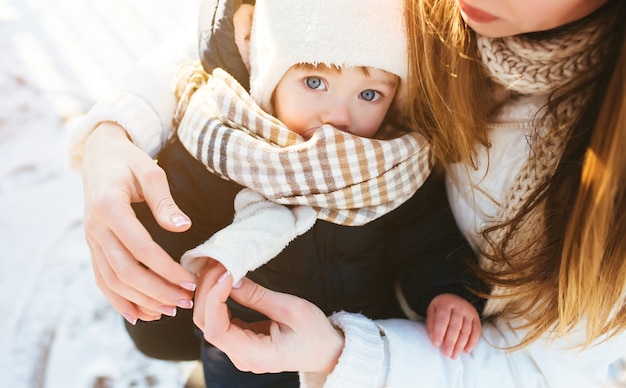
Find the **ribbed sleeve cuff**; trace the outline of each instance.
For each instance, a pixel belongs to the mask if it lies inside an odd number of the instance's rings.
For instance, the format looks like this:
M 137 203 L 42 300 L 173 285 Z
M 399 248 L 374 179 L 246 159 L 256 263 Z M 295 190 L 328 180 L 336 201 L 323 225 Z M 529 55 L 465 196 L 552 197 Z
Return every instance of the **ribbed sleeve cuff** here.
M 76 170 L 82 165 L 83 151 L 86 140 L 96 127 L 103 122 L 115 122 L 125 129 L 133 142 L 139 147 L 153 157 L 160 151 L 170 135 L 170 131 L 166 129 L 156 111 L 144 100 L 132 94 L 122 92 L 118 92 L 106 96 L 98 101 L 72 130 L 69 139 L 68 150 L 71 167 Z
M 334 370 L 327 376 L 314 373 L 300 372 L 301 387 L 324 387 L 328 388 L 341 387 L 381 387 L 385 385 L 389 363 L 389 357 L 386 340 L 383 332 L 373 321 L 363 315 L 343 312 L 339 312 L 330 317 L 331 323 L 344 332 L 345 344 L 342 353 Z

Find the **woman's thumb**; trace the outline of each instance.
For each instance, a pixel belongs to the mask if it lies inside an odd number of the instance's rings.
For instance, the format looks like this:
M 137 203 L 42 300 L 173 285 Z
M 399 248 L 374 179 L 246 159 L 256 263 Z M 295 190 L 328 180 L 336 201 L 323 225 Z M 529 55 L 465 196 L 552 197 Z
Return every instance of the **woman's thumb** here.
M 285 309 L 283 308 L 293 300 L 291 298 L 300 299 L 291 295 L 281 293 L 270 290 L 260 285 L 245 277 L 239 283 L 234 285 L 229 296 L 239 304 L 261 313 L 272 319 L 278 314 L 276 313 Z
M 164 187 L 150 187 L 148 192 L 144 192 L 145 199 L 148 205 L 159 225 L 165 229 L 172 232 L 182 232 L 187 230 L 191 225 L 191 220 L 186 214 L 181 211 L 174 201 L 166 183 Z

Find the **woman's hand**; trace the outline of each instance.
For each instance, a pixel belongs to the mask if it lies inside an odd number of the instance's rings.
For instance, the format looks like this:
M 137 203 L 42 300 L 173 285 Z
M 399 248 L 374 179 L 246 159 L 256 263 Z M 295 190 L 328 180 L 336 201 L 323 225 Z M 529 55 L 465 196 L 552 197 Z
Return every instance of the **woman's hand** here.
M 96 284 L 114 308 L 133 324 L 139 319 L 148 321 L 157 319 L 163 314 L 173 316 L 176 312 L 176 307 L 190 308 L 192 292 L 195 288 L 195 278 L 158 246 L 138 220 L 131 206 L 131 202 L 146 201 L 161 226 L 171 232 L 181 232 L 187 230 L 192 222 L 179 210 L 172 199 L 164 172 L 148 155 L 129 141 L 124 130 L 115 123 L 102 123 L 92 133 L 85 144 L 82 173 L 85 201 L 85 235 L 91 254 Z
M 195 323 L 203 330 L 205 339 L 226 353 L 236 367 L 241 370 L 256 373 L 273 373 L 287 371 L 302 371 L 328 374 L 333 370 L 345 344 L 343 334 L 332 326 L 322 311 L 310 302 L 296 296 L 271 291 L 245 278 L 236 287 L 231 289 L 232 276 L 222 270 L 208 271 L 202 276 L 196 298 Z M 226 301 L 230 293 L 231 298 L 240 304 L 266 315 L 271 320 L 254 323 L 247 323 L 237 319 L 230 319 Z

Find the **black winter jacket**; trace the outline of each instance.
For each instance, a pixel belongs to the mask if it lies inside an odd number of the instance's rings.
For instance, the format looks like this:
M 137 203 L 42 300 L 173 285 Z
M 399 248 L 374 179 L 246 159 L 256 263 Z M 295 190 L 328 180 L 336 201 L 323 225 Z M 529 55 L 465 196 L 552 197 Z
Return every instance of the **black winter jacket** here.
M 442 177 L 432 175 L 410 200 L 392 212 L 364 226 L 342 226 L 318 220 L 312 229 L 296 239 L 277 257 L 247 276 L 268 288 L 301 296 L 314 303 L 327 314 L 342 310 L 362 313 L 372 318 L 403 317 L 394 294 L 394 285 L 399 283 L 410 308 L 423 315 L 432 297 L 444 292 L 459 294 L 470 300 L 481 312 L 483 303 L 468 292 L 465 286 L 480 287 L 466 269 L 465 260 L 474 260 L 473 252 L 457 228 L 448 204 Z M 135 204 L 134 209 L 155 240 L 174 258 L 179 258 L 183 252 L 207 240 L 211 235 L 231 222 L 234 213 L 233 200 L 240 187 L 211 174 L 185 150 L 178 141 L 173 141 L 159 154 L 158 161 L 167 173 L 174 199 L 184 212 L 192 218 L 192 228 L 184 233 L 170 233 L 160 228 L 145 204 Z M 247 87 L 248 75 L 234 43 L 231 18 L 234 0 L 204 0 L 200 15 L 200 56 L 207 72 L 221 66 Z M 168 343 L 167 333 L 177 332 L 175 336 L 181 337 L 180 328 L 168 328 L 166 321 L 148 326 L 164 325 L 161 331 L 129 326 L 129 331 L 137 346 L 149 355 L 167 359 L 193 359 L 193 351 L 176 354 L 166 349 L 174 344 Z M 231 308 L 233 315 L 249 320 L 260 319 L 259 315 L 232 303 Z M 183 322 L 186 332 L 192 327 L 188 313 L 182 313 L 174 321 Z
M 363 226 L 342 226 L 320 220 L 308 231 L 294 240 L 274 259 L 246 276 L 271 289 L 300 296 L 314 303 L 327 314 L 342 310 L 362 313 L 373 318 L 401 317 L 394 293 L 394 283 L 401 280 L 404 294 L 410 306 L 423 315 L 431 298 L 442 292 L 450 292 L 471 298 L 462 283 L 471 284 L 464 261 L 473 258 L 471 249 L 460 235 L 449 208 L 442 179 L 433 174 L 411 199 L 395 210 Z M 192 219 L 192 227 L 186 233 L 168 233 L 159 228 L 145 205 L 135 205 L 136 211 L 155 239 L 172 257 L 179 258 L 185 250 L 195 247 L 232 221 L 234 197 L 241 187 L 210 173 L 175 140 L 160 153 L 158 162 L 167 174 L 174 200 Z M 238 306 L 232 306 L 234 316 L 251 320 L 259 317 Z

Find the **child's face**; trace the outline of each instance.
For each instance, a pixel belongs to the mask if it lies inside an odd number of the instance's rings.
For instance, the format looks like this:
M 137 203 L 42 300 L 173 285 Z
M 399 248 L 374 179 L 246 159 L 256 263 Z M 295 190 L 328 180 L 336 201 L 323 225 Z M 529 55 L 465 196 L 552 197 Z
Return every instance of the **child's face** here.
M 609 0 L 527 0 L 523 1 L 517 0 L 456 0 L 465 21 L 472 29 L 482 35 L 490 37 L 500 37 L 516 35 L 524 33 L 549 30 L 582 18 L 590 14 Z
M 364 137 L 372 137 L 379 129 L 393 100 L 399 84 L 399 77 L 385 71 L 371 68 L 344 68 L 340 70 L 321 65 L 315 67 L 306 65 L 298 65 L 290 68 L 277 85 L 272 100 L 276 117 L 280 120 L 291 130 L 308 140 L 318 128 L 325 124 L 329 124 L 340 130 Z

